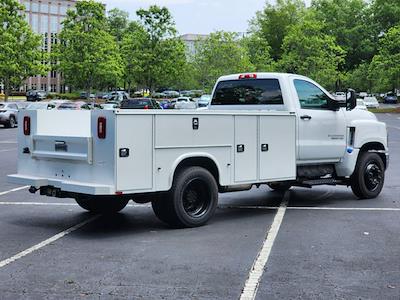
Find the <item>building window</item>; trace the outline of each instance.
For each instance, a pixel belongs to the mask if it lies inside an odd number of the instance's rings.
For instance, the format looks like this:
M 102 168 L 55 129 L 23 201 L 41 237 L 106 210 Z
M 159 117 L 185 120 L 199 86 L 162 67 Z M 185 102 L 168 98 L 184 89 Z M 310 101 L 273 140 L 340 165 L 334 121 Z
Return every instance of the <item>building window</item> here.
M 56 92 L 57 91 L 57 87 L 56 84 L 51 84 L 51 92 Z
M 66 15 L 68 7 L 66 6 L 60 6 L 60 14 L 62 15 Z
M 41 3 L 40 10 L 41 13 L 45 13 L 47 14 L 49 10 L 49 8 L 48 4 Z
M 48 20 L 49 22 L 48 16 L 46 16 L 42 15 L 41 18 L 41 33 L 47 33 L 48 31 Z
M 25 1 L 23 4 L 25 6 L 25 10 L 28 11 L 30 10 L 30 2 Z
M 34 2 L 32 2 L 31 5 L 31 11 L 34 12 L 39 12 L 39 4 Z
M 37 14 L 33 14 L 32 17 L 31 26 L 33 31 L 37 33 L 38 31 L 38 29 L 39 19 Z
M 50 27 L 51 33 L 57 33 L 58 31 L 58 18 L 54 16 L 51 16 L 50 19 Z
M 51 78 L 56 78 L 57 76 L 57 71 L 56 70 L 52 70 L 51 73 Z
M 43 35 L 42 46 L 42 50 L 45 52 L 49 51 L 48 50 L 48 33 L 44 33 Z
M 56 4 L 50 4 L 50 13 L 53 14 L 58 14 L 58 5 Z
M 41 86 L 41 90 L 46 91 L 47 91 L 47 84 L 43 84 L 42 82 Z

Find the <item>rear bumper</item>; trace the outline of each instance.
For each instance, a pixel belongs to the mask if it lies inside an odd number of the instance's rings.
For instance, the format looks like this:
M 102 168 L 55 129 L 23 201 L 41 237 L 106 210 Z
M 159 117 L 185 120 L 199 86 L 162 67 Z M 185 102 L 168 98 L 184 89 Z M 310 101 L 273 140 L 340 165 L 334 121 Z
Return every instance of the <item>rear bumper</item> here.
M 115 186 L 111 185 L 104 185 L 89 183 L 82 182 L 66 181 L 55 179 L 51 179 L 24 175 L 15 174 L 11 175 L 8 175 L 8 182 L 21 185 L 29 185 L 38 188 L 48 186 L 52 186 L 61 189 L 61 191 L 75 193 L 79 194 L 100 195 L 111 195 L 116 193 Z

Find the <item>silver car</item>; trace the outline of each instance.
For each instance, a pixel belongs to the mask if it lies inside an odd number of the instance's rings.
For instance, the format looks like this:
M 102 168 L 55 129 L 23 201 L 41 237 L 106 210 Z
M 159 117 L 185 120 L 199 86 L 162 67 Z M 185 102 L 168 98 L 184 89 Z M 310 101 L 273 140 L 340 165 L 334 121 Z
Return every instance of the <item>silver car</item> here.
M 16 126 L 18 118 L 18 108 L 17 104 L 13 103 L 0 103 L 0 124 L 3 125 L 8 128 L 13 128 Z

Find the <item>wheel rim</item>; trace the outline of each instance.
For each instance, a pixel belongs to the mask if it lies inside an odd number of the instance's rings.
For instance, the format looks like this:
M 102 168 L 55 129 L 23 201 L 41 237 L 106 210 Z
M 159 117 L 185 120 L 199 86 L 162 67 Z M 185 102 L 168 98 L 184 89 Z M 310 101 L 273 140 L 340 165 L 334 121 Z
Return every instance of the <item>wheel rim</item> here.
M 199 218 L 203 216 L 208 210 L 210 206 L 211 202 L 211 194 L 208 185 L 203 181 L 199 179 L 193 179 L 186 184 L 183 190 L 183 197 L 182 201 L 184 210 L 190 217 L 195 218 Z
M 378 189 L 381 183 L 383 178 L 382 174 L 382 170 L 376 162 L 369 162 L 366 167 L 364 173 L 364 178 L 365 184 L 368 190 L 372 192 Z
M 13 118 L 10 118 L 10 127 L 12 127 L 13 128 L 15 124 L 15 122 Z

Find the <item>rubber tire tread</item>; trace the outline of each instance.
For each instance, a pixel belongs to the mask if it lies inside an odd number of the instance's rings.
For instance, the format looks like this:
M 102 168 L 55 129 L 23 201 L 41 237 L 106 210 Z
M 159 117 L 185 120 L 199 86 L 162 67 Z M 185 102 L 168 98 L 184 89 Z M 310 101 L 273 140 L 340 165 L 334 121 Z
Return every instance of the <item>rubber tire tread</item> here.
M 218 186 L 214 177 L 209 171 L 201 167 L 187 167 L 178 173 L 174 181 L 171 189 L 167 194 L 165 199 L 158 199 L 152 202 L 153 211 L 160 220 L 175 228 L 190 228 L 202 226 L 207 223 L 214 214 L 218 203 Z M 182 188 L 185 184 L 185 182 L 196 177 L 202 177 L 209 185 L 211 197 L 211 204 L 207 212 L 202 217 L 194 219 L 187 215 L 181 204 L 181 198 Z
M 356 165 L 355 170 L 353 174 L 350 179 L 351 188 L 355 196 L 356 196 L 360 199 L 369 199 L 376 198 L 382 190 L 384 183 L 385 169 L 384 164 L 380 156 L 376 153 L 367 152 L 363 152 L 358 159 Z M 374 192 L 370 192 L 366 187 L 364 181 L 364 169 L 369 161 L 374 160 L 379 164 L 379 166 L 383 172 L 382 173 L 383 179 L 380 187 Z

